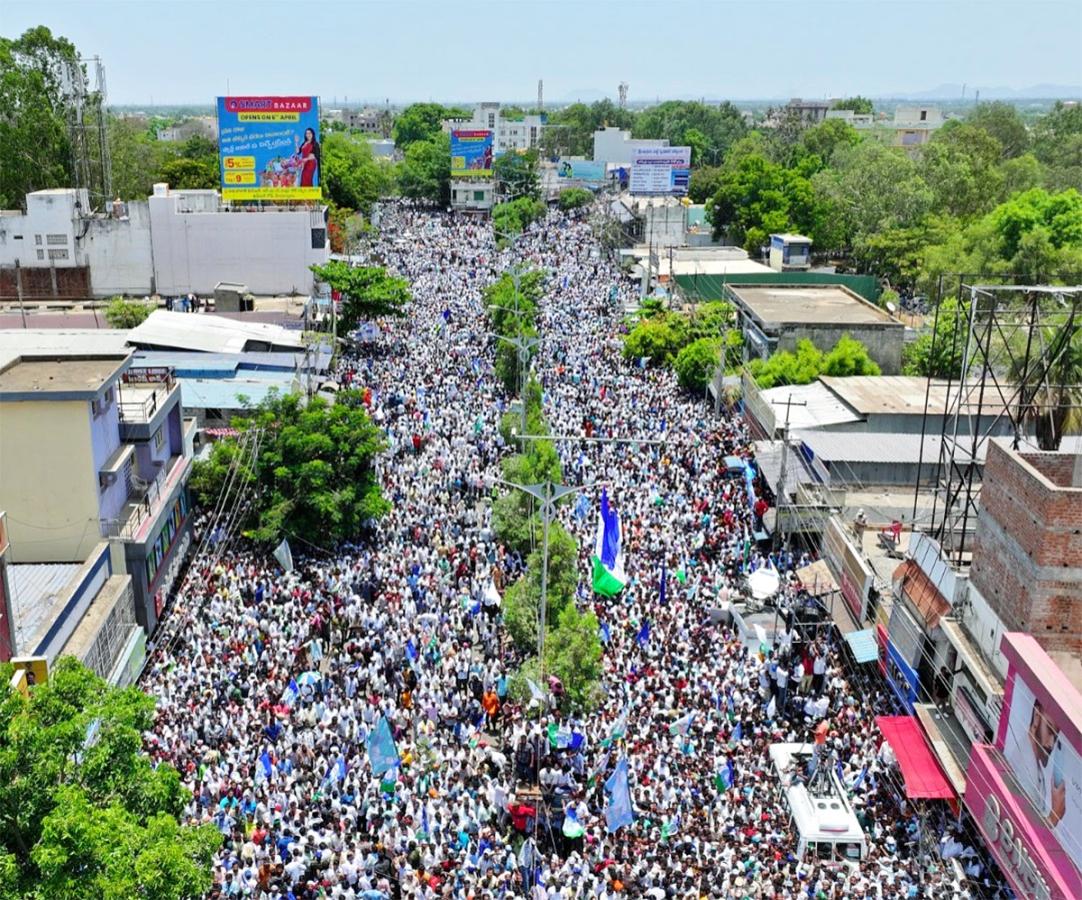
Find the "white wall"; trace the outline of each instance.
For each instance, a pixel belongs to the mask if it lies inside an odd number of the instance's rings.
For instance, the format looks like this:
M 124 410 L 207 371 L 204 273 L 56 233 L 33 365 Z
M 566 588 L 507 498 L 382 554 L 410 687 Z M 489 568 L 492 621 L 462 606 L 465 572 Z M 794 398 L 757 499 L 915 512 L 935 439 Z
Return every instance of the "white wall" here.
M 146 295 L 152 291 L 153 269 L 149 208 L 146 202 L 128 202 L 128 217 L 120 219 L 102 218 L 91 220 L 84 237 L 80 243 L 91 270 L 91 288 L 96 296 L 109 296 L 117 294 Z
M 75 245 L 75 204 L 78 199 L 86 210 L 88 203 L 85 191 L 49 190 L 27 194 L 27 212 L 0 215 L 0 265 L 13 265 L 17 259 L 22 267 L 73 267 L 81 264 Z M 66 258 L 49 259 L 48 250 L 66 250 Z M 63 236 L 65 241 L 49 244 L 48 235 Z
M 629 166 L 631 161 L 632 149 L 638 147 L 668 147 L 668 141 L 664 139 L 632 139 L 630 132 L 614 127 L 608 127 L 594 132 L 593 141 L 594 147 L 593 160 L 624 166 Z
M 1005 680 L 1007 671 L 1007 661 L 1000 648 L 1002 638 L 1007 629 L 1004 623 L 971 582 L 968 585 L 968 605 L 961 618 L 965 627 L 986 658 L 991 661 L 993 669 Z
M 324 228 L 322 210 L 178 213 L 176 194 L 149 198 L 152 242 L 157 291 L 165 296 L 187 293 L 210 294 L 219 281 L 242 282 L 255 294 L 311 293 L 314 278 L 307 266 L 329 260 L 329 244 L 318 250 L 312 250 L 311 231 L 313 227 Z

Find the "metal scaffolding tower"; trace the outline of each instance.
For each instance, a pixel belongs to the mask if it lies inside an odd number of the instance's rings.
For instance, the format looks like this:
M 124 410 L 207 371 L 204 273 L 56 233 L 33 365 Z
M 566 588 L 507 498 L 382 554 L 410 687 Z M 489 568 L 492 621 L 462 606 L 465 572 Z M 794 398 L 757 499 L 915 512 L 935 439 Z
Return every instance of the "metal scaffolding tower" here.
M 112 198 L 111 169 L 108 146 L 106 115 L 106 87 L 104 65 L 99 57 L 66 60 L 62 72 L 62 83 L 72 157 L 72 176 L 74 189 L 87 189 L 91 209 L 80 211 L 85 215 L 96 209 L 103 209 Z M 93 81 L 93 90 L 89 89 L 88 69 Z
M 941 277 L 929 357 L 942 363 L 943 379 L 930 379 L 926 391 L 919 464 L 939 459 L 929 530 L 955 565 L 962 565 L 977 516 L 982 470 L 990 437 L 1008 433 L 1016 450 L 1024 445 L 1036 450 L 1057 448 L 1065 425 L 1080 406 L 1081 387 L 1071 373 L 1073 356 L 1082 353 L 1082 287 L 1076 278 L 1054 280 L 1076 281 L 1073 286 L 1002 283 L 983 276 L 954 275 Z M 945 313 L 945 301 L 952 295 L 957 306 L 957 316 Z M 921 488 L 919 468 L 913 510 L 915 521 Z M 934 437 L 940 441 L 936 454 Z
M 629 86 L 627 82 L 621 82 L 618 87 L 618 102 L 619 108 L 624 109 L 627 105 L 628 90 Z

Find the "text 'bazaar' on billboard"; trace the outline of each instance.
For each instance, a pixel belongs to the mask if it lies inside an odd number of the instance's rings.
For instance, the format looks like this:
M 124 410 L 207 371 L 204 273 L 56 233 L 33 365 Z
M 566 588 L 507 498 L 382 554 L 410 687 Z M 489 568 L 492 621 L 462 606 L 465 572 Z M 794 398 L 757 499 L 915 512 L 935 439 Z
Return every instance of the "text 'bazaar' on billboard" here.
M 322 177 L 318 98 L 313 96 L 246 96 L 242 97 L 219 97 L 217 101 L 221 187 L 223 200 L 319 200 L 322 196 L 321 182 Z
M 456 130 L 451 132 L 451 177 L 491 177 L 493 170 L 493 132 L 489 130 Z

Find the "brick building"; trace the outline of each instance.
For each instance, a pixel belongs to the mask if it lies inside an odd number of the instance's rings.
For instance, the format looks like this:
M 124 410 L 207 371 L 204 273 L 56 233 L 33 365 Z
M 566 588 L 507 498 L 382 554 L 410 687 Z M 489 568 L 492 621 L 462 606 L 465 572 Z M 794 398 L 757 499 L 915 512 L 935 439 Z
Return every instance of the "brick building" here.
M 1029 632 L 1050 653 L 1082 654 L 1082 453 L 1016 452 L 1002 439 L 989 441 L 970 573 L 971 597 L 979 618 L 984 618 L 994 632 L 998 626 L 1008 631 Z M 991 616 L 979 616 L 979 607 L 986 606 Z M 1001 635 L 991 634 L 996 649 Z

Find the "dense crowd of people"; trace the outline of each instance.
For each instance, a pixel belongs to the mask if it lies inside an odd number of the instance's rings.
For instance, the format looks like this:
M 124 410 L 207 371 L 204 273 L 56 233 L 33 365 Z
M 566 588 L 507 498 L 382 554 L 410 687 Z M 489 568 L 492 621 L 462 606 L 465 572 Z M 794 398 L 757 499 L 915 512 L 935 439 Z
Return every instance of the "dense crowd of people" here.
M 414 297 L 407 319 L 381 323 L 381 334 L 341 362 L 340 378 L 365 389 L 372 417 L 387 435 L 377 472 L 392 509 L 368 540 L 334 549 L 293 545 L 299 563 L 290 573 L 237 547 L 213 548 L 195 560 L 154 649 L 142 686 L 158 698 L 158 721 L 146 740 L 151 754 L 176 765 L 192 795 L 185 819 L 216 824 L 223 836 L 211 897 L 289 898 L 707 898 L 974 897 L 1001 891 L 963 831 L 948 831 L 946 809 L 919 809 L 905 801 L 895 763 L 873 722 L 890 705 L 874 681 L 854 683 L 827 628 L 801 628 L 797 557 L 764 555 L 754 540 L 755 514 L 744 477 L 733 477 L 724 457 L 753 457 L 743 422 L 679 391 L 671 372 L 622 360 L 619 332 L 636 289 L 600 251 L 587 221 L 552 213 L 503 250 L 495 246 L 490 225 L 399 204 L 385 207 L 375 256 L 410 280 Z M 508 687 L 520 660 L 500 623 L 499 592 L 521 575 L 525 561 L 502 545 L 493 529 L 490 496 L 509 448 L 498 429 L 509 402 L 496 378 L 482 302 L 482 289 L 514 262 L 547 272 L 538 325 L 542 344 L 533 365 L 569 485 L 604 484 L 621 520 L 628 584 L 612 599 L 590 593 L 590 564 L 600 488 L 586 488 L 586 502 L 562 507 L 559 515 L 580 543 L 579 604 L 601 621 L 604 675 L 593 710 L 561 710 L 558 683 L 533 685 L 530 699 L 517 700 Z M 868 855 L 858 862 L 812 852 L 801 857 L 768 749 L 772 742 L 817 742 L 817 765 L 833 766 L 867 835 Z M 768 643 L 742 640 L 724 613 L 744 588 L 745 571 L 764 566 L 781 571 L 781 626 Z M 618 760 L 626 760 L 635 820 L 611 834 L 605 825 L 606 787 Z M 367 745 L 383 720 L 390 726 L 400 765 L 374 773 Z

